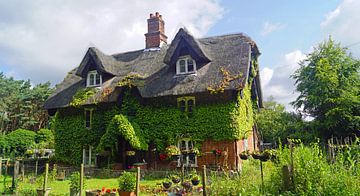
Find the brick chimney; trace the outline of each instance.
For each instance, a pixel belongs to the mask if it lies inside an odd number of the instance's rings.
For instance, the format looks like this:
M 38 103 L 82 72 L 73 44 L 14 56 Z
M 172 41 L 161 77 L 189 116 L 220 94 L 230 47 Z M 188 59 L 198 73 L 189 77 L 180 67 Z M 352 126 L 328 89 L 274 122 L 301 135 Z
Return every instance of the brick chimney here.
M 166 43 L 167 43 L 167 36 L 165 35 L 164 22 L 161 14 L 160 16 L 158 12 L 156 12 L 155 15 L 151 13 L 149 19 L 147 19 L 148 25 L 148 31 L 145 35 L 146 40 L 146 49 L 160 47 L 163 42 Z

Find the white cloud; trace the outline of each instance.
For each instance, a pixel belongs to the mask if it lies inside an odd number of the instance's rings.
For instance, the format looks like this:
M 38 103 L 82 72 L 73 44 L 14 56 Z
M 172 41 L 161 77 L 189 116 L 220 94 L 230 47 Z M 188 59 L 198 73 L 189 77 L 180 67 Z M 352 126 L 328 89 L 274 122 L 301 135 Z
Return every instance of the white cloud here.
M 359 12 L 360 8 L 360 1 L 350 0 L 343 0 L 336 9 L 327 14 L 325 19 L 320 25 L 323 31 L 325 39 L 330 34 L 337 41 L 341 42 L 343 46 L 349 46 L 350 51 L 352 52 L 355 57 L 360 57 L 360 44 L 359 46 L 360 39 L 359 34 L 360 36 L 360 16 Z
M 6 69 L 14 71 L 16 75 L 25 79 L 29 78 L 36 83 L 50 80 L 54 84 L 63 79 L 67 72 L 78 65 L 87 49 L 90 45 L 94 45 L 104 52 L 108 54 L 143 48 L 145 44 L 145 34 L 147 30 L 146 20 L 150 13 L 159 12 L 164 16 L 166 33 L 170 42 L 179 26 L 186 26 L 192 34 L 198 37 L 204 36 L 214 23 L 220 19 L 224 12 L 216 0 L 200 0 L 195 3 L 190 0 L 180 0 L 170 1 L 160 0 L 146 1 L 136 0 L 132 1 L 120 0 L 103 1 L 91 0 L 81 0 L 77 1 L 63 0 L 44 1 L 40 0 L 27 1 L 11 0 L 1 0 L 0 5 L 0 61 L 8 67 Z
M 284 55 L 279 63 L 272 68 L 265 67 L 262 69 L 260 74 L 262 83 L 262 89 L 264 96 L 264 101 L 272 95 L 276 101 L 286 106 L 286 110 L 291 110 L 292 106 L 288 104 L 295 100 L 298 94 L 294 92 L 295 88 L 294 85 L 294 81 L 290 77 L 299 66 L 298 63 L 306 57 L 300 50 L 296 50 L 291 52 Z
M 285 24 L 277 23 L 272 23 L 267 21 L 263 24 L 263 28 L 261 34 L 263 36 L 265 36 L 273 32 L 281 29 L 285 27 Z

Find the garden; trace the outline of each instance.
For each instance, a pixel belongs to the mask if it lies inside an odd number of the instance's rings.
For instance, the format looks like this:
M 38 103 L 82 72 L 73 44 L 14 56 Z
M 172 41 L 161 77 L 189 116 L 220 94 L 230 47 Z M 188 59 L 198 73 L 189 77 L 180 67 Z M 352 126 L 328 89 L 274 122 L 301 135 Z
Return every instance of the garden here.
M 60 180 L 59 177 L 63 168 L 59 167 L 46 170 L 35 178 L 34 174 L 19 175 L 15 180 L 16 187 L 13 191 L 21 195 L 38 195 L 37 189 L 51 188 L 49 195 L 69 195 L 71 191 L 79 192 L 82 183 L 83 195 L 118 195 L 122 191 L 128 191 L 134 194 L 137 190 L 139 195 L 266 195 L 360 195 L 360 155 L 359 148 L 360 142 L 357 138 L 352 144 L 333 145 L 331 149 L 326 150 L 320 143 L 313 143 L 309 145 L 304 145 L 298 140 L 291 140 L 285 145 L 280 145 L 278 149 L 252 153 L 244 152 L 240 154 L 242 158 L 242 169 L 238 172 L 221 169 L 213 170 L 201 168 L 197 170 L 185 169 L 186 170 L 163 171 L 141 170 L 141 174 L 137 175 L 137 169 L 132 169 L 120 172 L 111 170 L 103 169 L 96 175 L 87 175 L 86 169 L 81 176 L 81 169 L 74 170 Z M 9 176 L 3 175 L 0 179 L 3 185 L 0 189 L 4 194 L 12 191 L 12 175 L 8 167 Z M 48 179 L 44 186 L 44 176 Z M 137 176 L 139 179 L 137 188 Z

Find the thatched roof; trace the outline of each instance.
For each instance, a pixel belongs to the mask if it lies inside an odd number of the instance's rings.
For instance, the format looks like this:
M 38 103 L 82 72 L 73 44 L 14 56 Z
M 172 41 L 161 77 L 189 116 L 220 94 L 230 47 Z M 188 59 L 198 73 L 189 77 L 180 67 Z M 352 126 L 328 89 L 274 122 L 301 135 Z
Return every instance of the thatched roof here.
M 61 83 L 57 85 L 54 94 L 45 102 L 45 109 L 68 107 L 76 92 L 86 86 L 86 74 L 92 66 L 103 74 L 107 74 L 108 78 L 100 88 L 95 98 L 97 102 L 109 102 L 116 101 L 116 96 L 112 95 L 105 98 L 102 95 L 105 89 L 116 89 L 120 81 L 127 76 L 134 74 L 138 75 L 141 81 L 137 86 L 142 97 L 147 98 L 172 95 L 192 94 L 207 91 L 208 86 L 215 86 L 223 80 L 223 76 L 220 70 L 222 67 L 229 71 L 232 75 L 242 74 L 242 77 L 230 82 L 225 90 L 238 90 L 244 86 L 248 76 L 250 67 L 252 54 L 256 56 L 260 54 L 254 41 L 244 34 L 235 34 L 196 39 L 183 29 L 181 28 L 170 45 L 165 45 L 158 49 L 154 49 L 140 50 L 110 55 L 106 55 L 94 47 L 90 47 L 83 60 L 78 67 L 70 72 Z M 176 75 L 176 59 L 182 52 L 184 47 L 197 62 L 197 70 L 196 75 Z

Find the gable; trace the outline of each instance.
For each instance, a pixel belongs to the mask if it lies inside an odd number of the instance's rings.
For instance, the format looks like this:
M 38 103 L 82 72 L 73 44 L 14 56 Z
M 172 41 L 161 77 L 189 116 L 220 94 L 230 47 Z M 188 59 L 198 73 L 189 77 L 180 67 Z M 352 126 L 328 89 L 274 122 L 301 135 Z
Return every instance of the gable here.
M 202 65 L 210 62 L 211 61 L 207 54 L 205 52 L 201 47 L 197 40 L 184 29 L 182 27 L 177 34 L 169 47 L 167 52 L 164 58 L 164 62 L 169 65 L 174 65 L 179 56 L 189 55 Z

